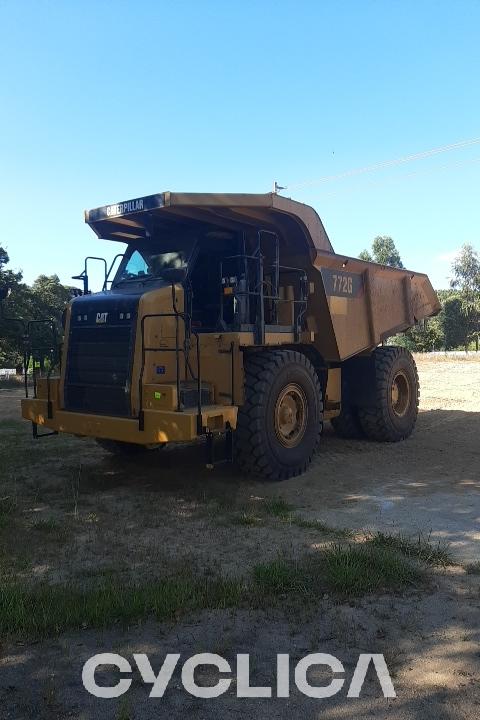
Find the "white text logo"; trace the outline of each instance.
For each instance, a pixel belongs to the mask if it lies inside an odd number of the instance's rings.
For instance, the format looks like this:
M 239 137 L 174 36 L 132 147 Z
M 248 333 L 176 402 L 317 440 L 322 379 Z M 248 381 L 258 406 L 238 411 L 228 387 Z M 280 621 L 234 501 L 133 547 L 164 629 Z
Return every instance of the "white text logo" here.
M 292 669 L 288 654 L 278 654 L 276 660 L 276 683 L 271 686 L 255 686 L 250 683 L 250 662 L 248 654 L 236 654 L 236 697 L 241 698 L 268 698 L 273 697 L 286 698 L 290 697 L 292 670 L 294 682 L 298 691 L 309 697 L 323 699 L 331 697 L 341 691 L 346 682 L 344 665 L 335 657 L 326 653 L 314 653 L 301 658 Z M 200 698 L 216 698 L 228 691 L 233 679 L 232 667 L 226 659 L 217 654 L 209 653 L 199 653 L 185 660 L 181 669 L 181 680 L 184 688 L 190 695 Z M 114 685 L 97 685 L 95 678 L 95 671 L 102 666 L 114 666 L 124 675 L 133 675 L 132 664 L 123 656 L 112 653 L 102 653 L 90 657 L 83 666 L 82 681 L 86 691 L 99 698 L 116 698 L 127 692 L 132 684 L 132 677 L 123 677 Z M 389 698 L 397 697 L 383 654 L 360 654 L 347 691 L 347 698 L 358 698 L 369 668 L 372 662 L 384 697 Z M 153 685 L 149 695 L 152 699 L 162 697 L 178 664 L 180 654 L 167 654 L 157 674 L 154 670 L 146 654 L 133 654 L 133 658 L 144 683 Z M 206 686 L 198 685 L 195 679 L 195 670 L 202 666 L 211 666 L 219 676 L 215 684 Z M 326 685 L 311 684 L 307 672 L 314 667 L 325 668 L 333 676 Z

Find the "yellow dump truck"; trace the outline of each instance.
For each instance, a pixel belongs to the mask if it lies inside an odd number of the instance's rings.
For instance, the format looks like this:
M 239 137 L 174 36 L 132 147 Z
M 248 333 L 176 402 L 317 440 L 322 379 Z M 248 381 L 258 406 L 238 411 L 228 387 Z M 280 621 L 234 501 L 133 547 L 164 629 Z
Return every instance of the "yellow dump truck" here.
M 317 213 L 310 207 L 275 194 L 204 194 L 164 192 L 86 211 L 85 220 L 100 239 L 125 242 L 125 251 L 105 273 L 103 292 L 90 293 L 87 260 L 82 275 L 83 293 L 70 302 L 64 317 L 64 336 L 59 374 L 36 379 L 34 396 L 22 401 L 22 416 L 33 423 L 35 436 L 41 428 L 93 438 L 113 452 L 157 451 L 167 444 L 205 438 L 209 464 L 213 464 L 214 438 L 223 435 L 228 451 L 245 470 L 275 481 L 297 475 L 308 467 L 320 441 L 324 421 L 331 421 L 337 433 L 346 437 L 361 436 L 380 441 L 396 441 L 408 437 L 414 428 L 418 410 L 419 384 L 413 357 L 403 348 L 381 345 L 385 339 L 438 312 L 440 305 L 426 274 L 382 266 L 335 253 Z

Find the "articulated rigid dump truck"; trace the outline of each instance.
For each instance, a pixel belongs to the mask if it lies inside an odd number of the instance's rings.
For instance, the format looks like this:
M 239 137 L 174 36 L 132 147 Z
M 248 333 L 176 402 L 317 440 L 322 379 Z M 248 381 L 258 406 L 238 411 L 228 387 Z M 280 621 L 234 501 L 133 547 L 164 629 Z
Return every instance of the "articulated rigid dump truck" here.
M 117 454 L 158 450 L 169 444 L 205 438 L 208 465 L 214 464 L 213 450 L 216 436 L 224 438 L 227 455 L 232 455 L 244 470 L 277 481 L 306 471 L 320 442 L 324 421 L 330 421 L 338 435 L 390 442 L 407 438 L 415 427 L 420 387 L 413 357 L 405 348 L 381 345 L 389 337 L 438 312 L 440 305 L 426 274 L 382 266 L 335 253 L 317 213 L 310 207 L 275 194 L 201 194 L 164 192 L 87 211 L 84 219 L 100 239 L 126 242 L 126 249 L 105 272 L 103 291 L 91 294 L 88 285 L 87 260 L 81 278 L 84 284 L 83 293 L 71 301 L 64 316 L 64 335 L 59 374 L 36 379 L 34 396 L 22 401 L 22 416 L 32 422 L 35 436 L 47 434 L 38 428 L 96 438 L 100 445 Z

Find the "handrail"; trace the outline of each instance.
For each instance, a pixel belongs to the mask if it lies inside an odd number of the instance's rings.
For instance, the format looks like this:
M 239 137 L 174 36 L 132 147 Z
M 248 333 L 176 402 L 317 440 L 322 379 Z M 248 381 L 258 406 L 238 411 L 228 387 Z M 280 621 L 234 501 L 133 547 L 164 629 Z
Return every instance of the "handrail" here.
M 83 293 L 85 295 L 89 294 L 88 275 L 88 260 L 96 260 L 102 262 L 104 265 L 104 282 L 101 288 L 106 288 L 107 274 L 108 271 L 107 266 L 107 262 L 105 258 L 94 256 L 86 256 L 84 263 L 84 270 L 80 274 L 76 276 L 72 276 L 72 279 L 81 280 L 84 286 Z
M 265 267 L 263 265 L 262 253 L 258 252 L 254 255 L 239 254 L 226 257 L 220 262 L 220 276 L 223 289 L 224 265 L 233 260 L 255 261 L 258 265 L 257 274 L 260 282 L 252 289 L 234 290 L 234 297 L 239 298 L 257 297 L 260 305 L 257 311 L 260 315 L 257 321 L 261 327 L 259 333 L 257 329 L 257 340 L 263 345 L 264 338 L 263 334 L 264 324 L 264 300 L 272 301 L 273 306 L 274 324 L 278 324 L 277 308 L 278 304 L 282 299 L 279 294 L 268 294 L 263 293 L 264 269 L 276 272 L 276 285 L 278 289 L 280 276 L 291 273 L 298 274 L 300 285 L 300 298 L 289 300 L 295 309 L 298 304 L 301 310 L 295 310 L 295 321 L 293 328 L 296 339 L 298 340 L 306 311 L 308 294 L 303 286 L 307 281 L 307 275 L 305 269 L 286 265 L 280 265 L 278 261 Z M 220 320 L 223 321 L 223 293 L 220 302 Z
M 105 291 L 108 289 L 106 284 L 114 282 L 112 281 L 114 280 L 109 280 L 110 275 L 115 263 L 118 258 L 123 258 L 125 255 L 125 253 L 119 253 L 114 256 L 114 257 L 107 271 L 104 282 L 103 289 Z
M 58 340 L 56 324 L 52 318 L 44 318 L 44 319 L 25 321 L 26 328 L 24 357 L 25 389 L 25 394 L 28 399 L 28 366 L 31 357 L 33 362 L 32 373 L 34 398 L 37 398 L 37 377 L 35 363 L 35 350 L 48 350 L 50 353 L 50 366 L 47 375 L 47 415 L 50 420 L 53 416 L 53 411 L 51 397 L 50 379 L 54 368 L 61 362 L 61 357 L 60 352 L 58 355 L 57 360 L 54 364 L 54 355 L 55 351 L 59 352 Z M 53 344 L 48 346 L 33 346 L 31 339 L 31 325 L 48 324 L 52 333 Z
M 235 358 L 234 354 L 235 348 L 235 342 L 231 340 L 229 350 L 221 349 L 218 350 L 219 354 L 229 354 L 231 359 L 230 370 L 230 376 L 231 392 L 230 396 L 231 400 L 231 405 L 234 406 L 235 404 Z

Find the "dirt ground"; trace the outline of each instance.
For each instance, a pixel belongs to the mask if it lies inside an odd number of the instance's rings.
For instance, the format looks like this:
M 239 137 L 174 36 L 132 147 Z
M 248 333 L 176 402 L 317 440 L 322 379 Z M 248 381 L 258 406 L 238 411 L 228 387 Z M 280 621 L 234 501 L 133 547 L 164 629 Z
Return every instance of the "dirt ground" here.
M 434 539 L 442 538 L 449 542 L 456 557 L 461 562 L 478 561 L 480 556 L 480 361 L 421 357 L 417 359 L 421 387 L 420 412 L 415 433 L 405 442 L 393 445 L 344 441 L 326 435 L 324 444 L 311 471 L 301 478 L 282 485 L 282 495 L 304 508 L 305 515 L 314 516 L 319 510 L 323 521 L 335 525 L 428 534 Z
M 212 472 L 203 469 L 203 447 L 174 448 L 127 464 L 106 454 L 92 441 L 66 437 L 32 441 L 27 424 L 17 422 L 19 392 L 0 390 L 1 428 L 0 497 L 14 497 L 20 511 L 13 527 L 0 535 L 3 576 L 26 582 L 80 582 L 86 585 L 108 575 L 145 578 L 164 568 L 186 563 L 243 577 L 259 560 L 272 560 L 281 552 L 295 555 L 333 541 L 317 527 L 293 522 L 267 509 L 271 501 L 281 497 L 299 518 L 362 532 L 369 529 L 414 534 L 448 542 L 457 565 L 434 573 L 428 587 L 393 595 L 371 595 L 346 604 L 326 595 L 294 616 L 275 608 L 206 611 L 175 623 L 148 623 L 99 631 L 89 629 L 38 642 L 4 640 L 0 645 L 0 718 L 148 719 L 168 717 L 323 718 L 375 717 L 456 719 L 477 717 L 480 711 L 480 576 L 466 573 L 464 568 L 480 560 L 480 360 L 420 357 L 421 409 L 415 434 L 407 441 L 394 445 L 340 440 L 326 427 L 321 449 L 306 475 L 277 484 L 264 484 L 223 465 Z M 311 652 L 329 652 L 341 659 L 350 677 L 359 652 L 383 652 L 394 677 L 397 699 L 385 700 L 372 680 L 359 700 L 346 699 L 346 690 L 327 700 L 315 700 L 293 693 L 289 699 L 249 700 L 235 698 L 231 692 L 215 700 L 198 700 L 187 695 L 176 678 L 162 700 L 148 700 L 148 688 L 137 682 L 122 700 L 95 700 L 81 685 L 81 667 L 90 654 L 109 651 L 131 657 L 133 652 L 148 652 L 153 665 L 160 665 L 165 653 L 217 652 L 232 660 L 237 652 L 251 652 L 256 683 L 271 684 L 276 652 L 289 652 L 295 659 Z

